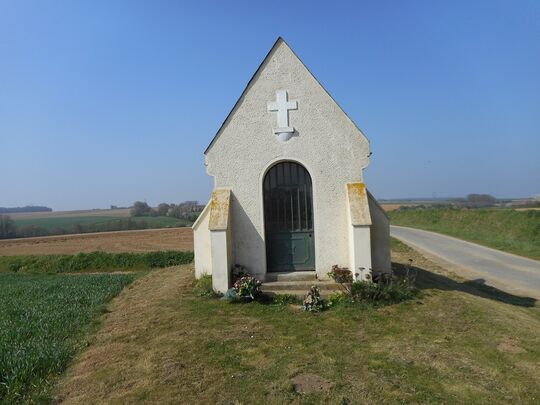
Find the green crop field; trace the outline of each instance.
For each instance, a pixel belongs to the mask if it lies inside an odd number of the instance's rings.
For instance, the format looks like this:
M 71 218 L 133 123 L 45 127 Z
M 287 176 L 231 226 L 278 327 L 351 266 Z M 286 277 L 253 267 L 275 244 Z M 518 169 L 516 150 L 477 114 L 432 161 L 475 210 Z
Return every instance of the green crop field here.
M 434 209 L 402 209 L 390 212 L 391 224 L 423 229 L 441 233 L 512 253 L 540 260 L 540 211 L 518 211 L 510 209 L 452 209 L 448 208 L 442 209 L 432 208 Z
M 114 222 L 131 220 L 137 223 L 144 221 L 148 228 L 158 228 L 169 227 L 186 226 L 186 220 L 166 216 L 146 217 L 136 217 L 132 218 L 123 216 L 114 217 L 114 216 L 76 216 L 72 217 L 64 217 L 20 218 L 13 219 L 17 227 L 24 227 L 33 226 L 43 228 L 52 233 L 55 229 L 62 228 L 68 230 L 77 225 L 86 226 L 93 226 L 98 230 L 106 227 Z
M 73 355 L 88 344 L 86 337 L 91 330 L 97 326 L 96 319 L 105 309 L 105 305 L 136 277 L 132 274 L 98 275 L 33 275 L 6 273 L 0 273 L 0 403 L 29 402 L 47 402 L 50 390 L 58 375 L 64 371 Z

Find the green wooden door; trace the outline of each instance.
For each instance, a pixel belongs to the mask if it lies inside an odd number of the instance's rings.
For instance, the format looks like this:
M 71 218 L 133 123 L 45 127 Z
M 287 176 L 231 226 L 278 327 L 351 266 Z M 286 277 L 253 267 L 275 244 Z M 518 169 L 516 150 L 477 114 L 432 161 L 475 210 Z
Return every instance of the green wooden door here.
M 264 195 L 264 210 L 267 262 L 268 271 L 315 270 L 314 234 L 313 230 L 312 187 L 311 177 L 305 168 L 299 164 L 292 162 L 283 162 L 275 165 L 266 174 L 263 185 Z

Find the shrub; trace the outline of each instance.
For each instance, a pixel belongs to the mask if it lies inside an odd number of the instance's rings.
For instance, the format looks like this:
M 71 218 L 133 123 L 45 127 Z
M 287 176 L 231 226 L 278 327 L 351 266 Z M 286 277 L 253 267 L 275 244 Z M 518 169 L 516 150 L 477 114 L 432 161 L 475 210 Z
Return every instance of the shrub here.
M 317 286 L 312 286 L 306 295 L 303 302 L 303 307 L 304 311 L 313 312 L 319 312 L 325 309 L 325 304 L 320 295 L 320 290 Z
M 283 305 L 283 306 L 291 304 L 298 304 L 300 300 L 299 299 L 299 298 L 294 295 L 288 294 L 279 294 L 274 296 L 272 302 L 277 305 Z
M 154 268 L 160 268 L 173 266 L 181 264 L 185 264 L 191 262 L 193 259 L 193 254 L 189 252 L 161 251 L 162 252 L 150 252 L 145 254 L 149 267 Z
M 329 296 L 328 301 L 328 306 L 331 307 L 342 304 L 343 303 L 350 302 L 351 300 L 351 296 L 349 293 L 335 292 Z
M 333 279 L 336 283 L 352 283 L 353 281 L 353 277 L 352 273 L 348 268 L 344 267 L 339 267 L 338 265 L 334 265 L 329 273 L 327 273 L 329 277 Z
M 111 253 L 101 252 L 81 253 L 74 255 L 17 256 L 8 256 L 0 257 L 0 271 L 5 269 L 16 272 L 20 271 L 40 273 L 53 273 L 76 272 L 87 270 L 101 270 L 103 271 L 117 269 L 134 269 L 159 268 L 190 263 L 193 259 L 193 252 L 163 251 L 161 252 L 137 253 Z
M 262 283 L 253 276 L 243 276 L 235 282 L 233 287 L 236 292 L 237 296 L 241 298 L 248 298 L 253 300 L 259 296 L 261 292 L 260 289 Z
M 351 284 L 351 297 L 354 302 L 372 302 L 395 303 L 413 298 L 417 294 L 417 290 L 409 283 L 408 279 L 404 277 L 396 279 L 392 275 L 379 278 L 378 282 L 364 281 L 357 281 Z
M 212 280 L 212 276 L 210 275 L 205 275 L 196 281 L 196 289 L 199 296 L 210 297 L 214 297 L 219 295 L 213 290 Z

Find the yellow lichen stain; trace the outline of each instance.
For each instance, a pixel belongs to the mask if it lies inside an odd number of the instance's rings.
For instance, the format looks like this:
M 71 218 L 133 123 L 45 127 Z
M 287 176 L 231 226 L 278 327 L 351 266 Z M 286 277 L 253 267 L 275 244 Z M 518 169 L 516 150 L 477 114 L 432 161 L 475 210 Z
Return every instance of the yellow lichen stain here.
M 349 194 L 353 194 L 358 196 L 358 197 L 362 196 L 366 194 L 366 187 L 364 183 L 348 183 L 347 185 Z
M 353 225 L 371 225 L 371 220 L 368 203 L 366 187 L 364 183 L 348 183 L 347 186 L 348 196 L 349 200 L 350 214 L 351 221 Z
M 209 230 L 222 230 L 227 229 L 228 225 L 230 202 L 230 189 L 219 189 L 213 191 L 210 203 L 210 209 Z

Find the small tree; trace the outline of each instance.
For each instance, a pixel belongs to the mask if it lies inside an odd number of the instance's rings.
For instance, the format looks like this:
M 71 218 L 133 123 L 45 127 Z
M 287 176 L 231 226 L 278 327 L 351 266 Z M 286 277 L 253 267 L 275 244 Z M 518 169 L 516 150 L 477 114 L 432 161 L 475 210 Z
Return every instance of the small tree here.
M 130 215 L 135 217 L 140 216 L 147 216 L 151 214 L 151 208 L 146 202 L 136 201 L 133 205 L 132 209 L 131 207 Z
M 469 194 L 467 197 L 467 201 L 470 206 L 475 207 L 486 207 L 493 206 L 496 202 L 496 198 L 490 195 L 486 194 Z
M 159 216 L 166 216 L 170 208 L 170 205 L 166 203 L 160 203 L 157 208 L 157 212 Z
M 197 201 L 185 201 L 176 205 L 175 204 L 171 204 L 167 214 L 169 216 L 181 219 L 185 219 L 196 218 L 200 212 L 204 209 L 204 205 L 199 205 Z
M 0 215 L 0 239 L 7 238 L 11 238 L 16 236 L 16 228 L 13 220 L 7 215 Z
M 179 205 L 171 204 L 171 205 L 168 211 L 167 215 L 171 217 L 179 218 L 183 218 L 183 213 L 184 213 L 181 205 Z

